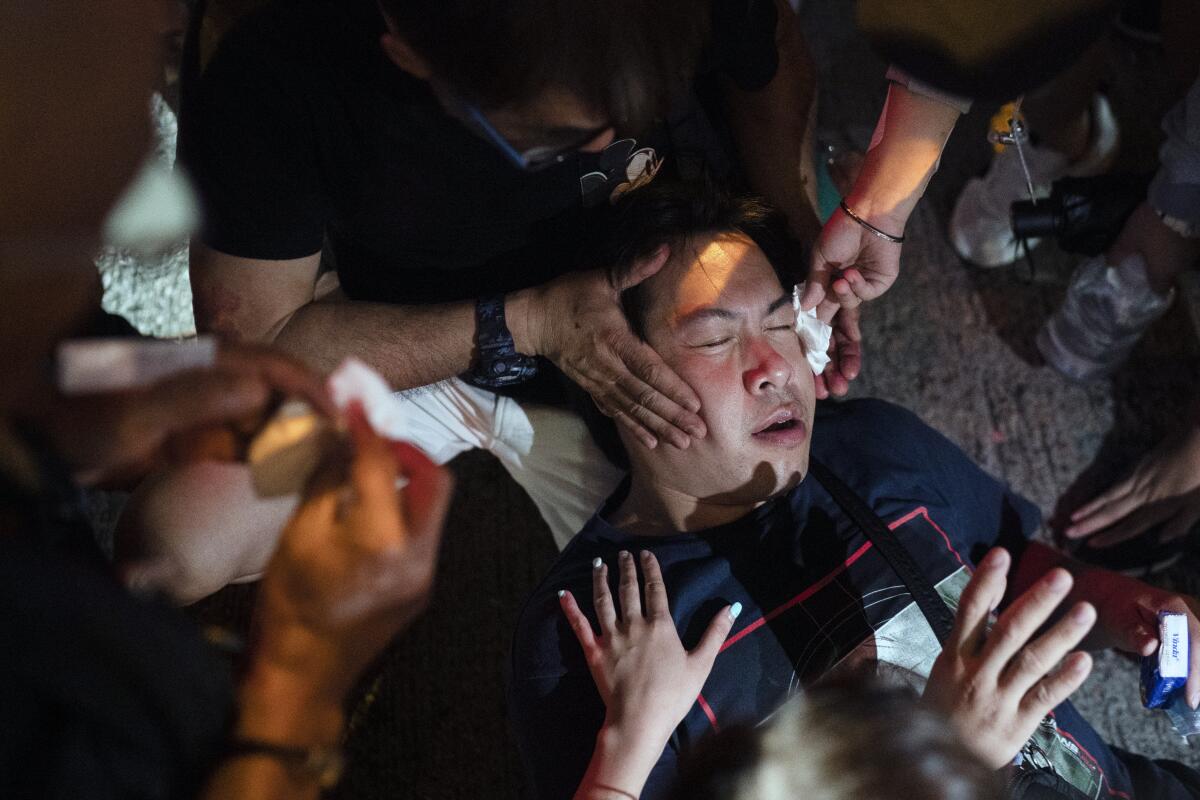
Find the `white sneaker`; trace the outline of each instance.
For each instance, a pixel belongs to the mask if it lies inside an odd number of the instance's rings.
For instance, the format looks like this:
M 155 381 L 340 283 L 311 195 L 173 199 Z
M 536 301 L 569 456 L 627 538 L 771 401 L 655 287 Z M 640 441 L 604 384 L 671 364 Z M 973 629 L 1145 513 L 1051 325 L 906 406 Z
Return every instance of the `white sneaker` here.
M 1014 201 L 1028 199 L 1026 179 L 1015 147 L 1009 146 L 994 156 L 986 175 L 968 180 L 956 201 L 949 225 L 949 237 L 957 253 L 965 260 L 980 267 L 993 268 L 1013 263 L 1021 255 L 1020 241 L 1013 235 L 1011 223 L 1011 206 Z M 1062 154 L 1047 147 L 1026 145 L 1024 149 L 1036 197 L 1049 197 L 1053 181 L 1065 176 L 1089 176 L 1101 174 L 1109 168 L 1119 146 L 1119 128 L 1107 99 L 1096 93 L 1091 106 L 1091 140 L 1087 153 L 1072 163 Z M 1031 249 L 1040 240 L 1031 239 L 1026 241 Z

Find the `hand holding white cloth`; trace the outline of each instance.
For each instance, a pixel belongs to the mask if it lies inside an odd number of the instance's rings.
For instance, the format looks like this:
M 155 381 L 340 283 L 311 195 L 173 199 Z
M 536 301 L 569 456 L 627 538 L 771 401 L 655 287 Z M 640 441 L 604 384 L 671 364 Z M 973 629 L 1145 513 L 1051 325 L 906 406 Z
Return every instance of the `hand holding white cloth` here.
M 333 422 L 317 414 L 305 403 L 293 400 L 285 403 L 254 439 L 249 448 L 248 460 L 255 489 L 262 498 L 300 493 L 328 449 L 344 432 L 335 427 Z M 354 401 L 359 403 L 371 427 L 384 438 L 399 441 L 410 441 L 409 422 L 403 406 L 382 376 L 358 359 L 348 358 L 328 377 L 327 385 L 335 406 L 344 413 Z

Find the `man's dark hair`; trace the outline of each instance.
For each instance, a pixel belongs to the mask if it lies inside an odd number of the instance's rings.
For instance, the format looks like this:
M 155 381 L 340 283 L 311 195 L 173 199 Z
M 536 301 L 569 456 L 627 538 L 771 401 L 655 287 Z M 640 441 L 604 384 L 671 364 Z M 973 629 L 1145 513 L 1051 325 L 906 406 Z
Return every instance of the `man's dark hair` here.
M 566 89 L 622 129 L 637 131 L 666 113 L 672 99 L 689 85 L 710 24 L 705 5 L 684 0 L 414 0 L 381 0 L 381 7 L 407 42 L 456 93 L 486 110 L 528 102 L 553 85 Z
M 741 234 L 749 238 L 764 252 L 785 289 L 801 279 L 806 262 L 802 245 L 787 235 L 782 216 L 759 200 L 730 193 L 708 181 L 684 182 L 659 179 L 649 185 L 626 192 L 614 206 L 607 210 L 607 218 L 596 227 L 596 238 L 585 245 L 580 264 L 585 268 L 607 270 L 610 280 L 617 286 L 642 262 L 666 244 L 674 254 L 684 253 L 698 237 L 715 234 Z M 629 469 L 629 459 L 612 420 L 601 414 L 588 395 L 572 383 L 567 390 L 598 446 L 610 461 L 621 468 Z M 645 339 L 645 315 L 650 301 L 642 283 L 621 292 L 621 304 L 631 329 L 640 338 Z
M 752 240 L 765 254 L 785 287 L 797 281 L 795 271 L 803 262 L 800 245 L 789 238 L 784 231 L 782 217 L 756 198 L 735 195 L 708 182 L 659 181 L 626 193 L 611 210 L 609 219 L 602 225 L 599 241 L 592 246 L 584 259 L 585 265 L 606 269 L 614 285 L 620 285 L 639 263 L 649 258 L 664 244 L 675 254 L 684 254 L 697 237 L 715 234 L 741 234 Z M 623 310 L 634 333 L 645 340 L 645 314 L 648 304 L 645 292 L 640 284 L 621 292 Z

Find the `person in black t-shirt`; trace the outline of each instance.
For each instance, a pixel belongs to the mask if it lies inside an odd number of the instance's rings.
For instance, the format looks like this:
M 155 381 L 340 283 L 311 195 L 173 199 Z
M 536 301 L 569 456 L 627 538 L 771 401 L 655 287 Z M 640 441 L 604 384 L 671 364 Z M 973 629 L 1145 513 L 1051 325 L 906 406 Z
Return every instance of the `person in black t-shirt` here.
M 793 237 L 816 235 L 808 126 L 814 91 L 813 73 L 795 16 L 785 0 L 684 0 L 616 5 L 604 0 L 522 0 L 481 5 L 467 0 L 304 0 L 270 3 L 245 17 L 212 48 L 193 30 L 181 110 L 180 159 L 201 188 L 208 224 L 190 252 L 197 326 L 242 340 L 271 341 L 323 371 L 353 354 L 380 370 L 397 390 L 428 387 L 409 395 L 418 442 L 440 462 L 476 445 L 491 449 L 536 502 L 561 545 L 620 476 L 599 459 L 575 416 L 552 408 L 555 367 L 591 392 L 600 407 L 650 446 L 683 448 L 705 436 L 695 393 L 629 332 L 603 274 L 579 269 L 579 249 L 598 206 L 658 174 L 708 174 L 747 185 L 785 211 Z M 175 562 L 180 599 L 193 599 L 257 571 L 289 506 L 258 503 L 243 473 L 165 475 L 131 502 L 122 534 L 138 553 L 155 552 Z M 196 495 L 212 499 L 213 518 L 176 511 Z M 648 259 L 634 281 L 662 266 L 662 257 Z M 543 379 L 517 386 L 538 365 Z
M 952 608 L 970 605 L 964 591 L 974 570 L 1007 577 L 1008 598 L 1053 596 L 1082 628 L 1095 621 L 1084 645 L 1147 655 L 1157 647 L 1156 611 L 1186 612 L 1192 641 L 1200 641 L 1199 602 L 1105 570 L 1082 566 L 1031 538 L 1040 523 L 1037 508 L 976 467 L 959 449 L 906 411 L 869 398 L 815 409 L 813 376 L 795 328 L 794 293 L 785 289 L 767 253 L 775 248 L 753 207 L 685 189 L 651 185 L 624 200 L 609 250 L 618 276 L 643 254 L 668 244 L 675 255 L 661 271 L 622 297 L 631 324 L 699 394 L 709 435 L 685 451 L 647 448 L 622 430 L 618 441 L 631 466 L 630 476 L 574 538 L 522 609 L 513 641 L 509 703 L 519 745 L 540 798 L 570 797 L 585 775 L 593 751 L 623 739 L 605 728 L 607 685 L 598 690 L 590 671 L 597 667 L 595 648 L 582 649 L 561 610 L 569 593 L 601 632 L 613 631 L 613 604 L 594 582 L 604 577 L 625 608 L 635 608 L 634 553 L 652 584 L 666 586 L 666 603 L 684 649 L 711 653 L 712 636 L 702 635 L 722 609 L 741 604 L 706 678 L 681 712 L 667 745 L 639 775 L 648 776 L 642 798 L 661 797 L 675 775 L 678 755 L 715 729 L 767 720 L 789 696 L 824 676 L 866 667 L 925 681 L 943 648 L 907 585 L 834 496 L 826 472 L 838 477 L 883 522 L 942 600 Z M 1188 798 L 1200 783 L 1200 775 L 1179 765 L 1162 765 L 1110 747 L 1066 701 L 1038 723 L 1020 756 L 1025 767 L 1055 773 L 1067 797 Z M 1015 645 L 1026 638 L 1006 611 L 993 631 L 997 642 Z M 1200 700 L 1200 648 L 1191 649 L 1186 698 Z M 1086 656 L 1068 658 L 1067 671 L 1085 666 Z M 998 767 L 1011 754 L 984 752 Z M 1011 558 L 984 554 L 999 545 Z M 679 681 L 703 677 L 694 669 Z

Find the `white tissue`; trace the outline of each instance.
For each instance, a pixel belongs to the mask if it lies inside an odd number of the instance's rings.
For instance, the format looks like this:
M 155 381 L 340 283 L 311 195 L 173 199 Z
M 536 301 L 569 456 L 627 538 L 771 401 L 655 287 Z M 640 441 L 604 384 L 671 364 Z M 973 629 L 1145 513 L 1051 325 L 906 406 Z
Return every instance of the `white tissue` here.
M 815 375 L 820 375 L 831 360 L 828 354 L 832 327 L 818 318 L 815 308 L 807 311 L 801 311 L 800 298 L 804 292 L 805 284 L 800 282 L 793 287 L 793 307 L 796 313 L 796 330 L 805 348 L 807 361 Z
M 382 437 L 394 440 L 410 441 L 410 423 L 403 404 L 399 401 L 386 381 L 376 371 L 359 360 L 352 357 L 346 359 L 329 377 L 327 385 L 334 403 L 341 411 L 345 411 L 353 401 L 360 403 L 371 426 Z

